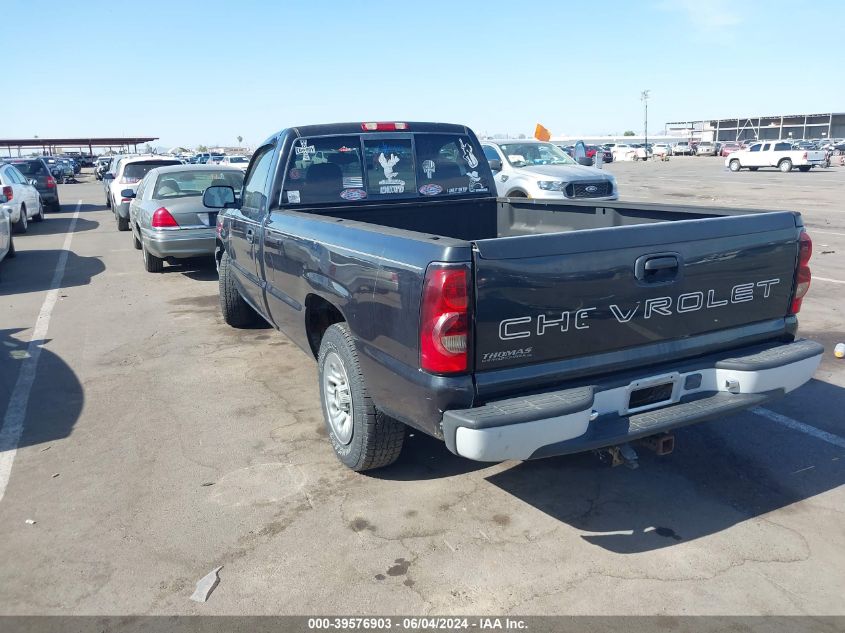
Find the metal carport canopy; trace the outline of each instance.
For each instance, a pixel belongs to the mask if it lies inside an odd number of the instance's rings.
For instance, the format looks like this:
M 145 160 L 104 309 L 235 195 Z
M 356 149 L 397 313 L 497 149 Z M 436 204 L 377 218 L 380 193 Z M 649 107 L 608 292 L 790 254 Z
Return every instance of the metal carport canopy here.
M 119 147 L 150 142 L 158 139 L 160 137 L 77 137 L 57 138 L 46 137 L 42 138 L 10 139 L 0 139 L 0 148 L 16 149 L 29 148 L 39 148 L 72 147 L 81 148 L 87 146 L 90 150 L 96 147 Z

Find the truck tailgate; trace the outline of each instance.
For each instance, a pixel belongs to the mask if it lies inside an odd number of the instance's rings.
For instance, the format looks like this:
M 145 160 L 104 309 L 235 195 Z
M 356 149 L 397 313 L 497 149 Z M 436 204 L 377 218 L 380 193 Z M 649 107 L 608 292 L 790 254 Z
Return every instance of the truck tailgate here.
M 474 243 L 475 302 L 474 307 L 475 332 L 474 349 L 476 372 L 578 357 L 678 339 L 786 316 L 789 309 L 798 250 L 799 216 L 789 212 L 773 212 L 524 236 L 479 240 Z

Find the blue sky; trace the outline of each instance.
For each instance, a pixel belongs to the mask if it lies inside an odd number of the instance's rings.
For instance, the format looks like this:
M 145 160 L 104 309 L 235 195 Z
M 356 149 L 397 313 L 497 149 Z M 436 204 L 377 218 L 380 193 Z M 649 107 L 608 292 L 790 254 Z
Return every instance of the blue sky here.
M 253 146 L 276 130 L 290 125 L 351 120 L 424 120 L 466 123 L 480 133 L 531 133 L 539 121 L 556 134 L 601 134 L 643 129 L 640 91 L 650 88 L 649 129 L 657 133 L 665 122 L 703 117 L 836 111 L 845 110 L 845 85 L 839 44 L 845 23 L 845 1 L 797 2 L 774 0 L 637 0 L 504 2 L 378 1 L 160 0 L 114 1 L 3 0 L 4 48 L 12 62 L 3 71 L 6 116 L 0 117 L 0 137 L 158 134 L 158 145 L 235 144 L 238 134 Z

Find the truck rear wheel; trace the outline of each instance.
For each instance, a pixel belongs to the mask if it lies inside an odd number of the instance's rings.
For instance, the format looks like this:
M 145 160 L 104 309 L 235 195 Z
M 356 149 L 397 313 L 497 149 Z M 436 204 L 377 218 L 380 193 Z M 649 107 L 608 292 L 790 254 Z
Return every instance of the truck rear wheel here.
M 252 326 L 259 322 L 259 316 L 255 311 L 243 298 L 237 288 L 229 256 L 224 252 L 221 259 L 219 269 L 219 300 L 222 316 L 228 325 L 239 328 Z
M 732 172 L 739 172 L 741 168 L 741 165 L 739 160 L 738 159 L 730 160 L 729 167 Z
M 360 368 L 353 338 L 346 323 L 336 323 L 329 327 L 322 338 L 318 358 L 319 386 L 324 419 L 331 444 L 337 456 L 344 465 L 359 472 L 386 466 L 395 462 L 401 452 L 406 429 L 403 424 L 385 415 L 376 408 L 370 397 Z
M 781 172 L 787 173 L 791 171 L 793 166 L 791 159 L 784 159 L 777 165 Z

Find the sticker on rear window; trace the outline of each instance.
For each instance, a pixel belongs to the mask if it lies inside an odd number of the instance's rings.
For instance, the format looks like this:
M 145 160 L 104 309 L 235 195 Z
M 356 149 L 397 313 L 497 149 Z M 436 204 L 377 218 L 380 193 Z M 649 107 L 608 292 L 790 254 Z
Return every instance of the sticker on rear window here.
M 300 192 L 297 190 L 287 191 L 288 202 L 296 204 L 300 203 Z
M 398 174 L 393 168 L 399 162 L 400 158 L 391 152 L 389 159 L 385 156 L 382 152 L 377 159 L 382 168 L 385 178 L 379 181 L 380 189 L 380 194 L 399 193 L 404 193 L 405 182 L 397 178 Z
M 464 160 L 466 161 L 470 169 L 476 169 L 479 163 L 477 159 L 474 155 L 472 146 L 461 139 L 459 139 L 459 143 Z
M 340 195 L 343 199 L 351 201 L 364 199 L 367 195 L 363 189 L 354 188 L 352 189 L 346 189 L 342 191 Z
M 429 196 L 440 194 L 443 190 L 442 186 L 432 183 L 427 184 L 423 185 L 419 188 L 419 191 L 422 195 Z
M 469 185 L 468 187 L 470 192 L 486 192 L 487 188 L 481 183 L 481 178 L 476 170 L 471 172 L 466 172 L 469 179 Z
M 422 164 L 422 168 L 425 173 L 427 178 L 430 179 L 432 178 L 436 171 L 436 166 L 433 160 L 425 160 Z
M 301 139 L 299 142 L 300 146 L 295 148 L 295 153 L 299 156 L 302 161 L 307 161 L 311 160 L 311 156 L 316 153 L 316 147 L 313 145 L 308 145 L 308 141 L 305 139 Z

